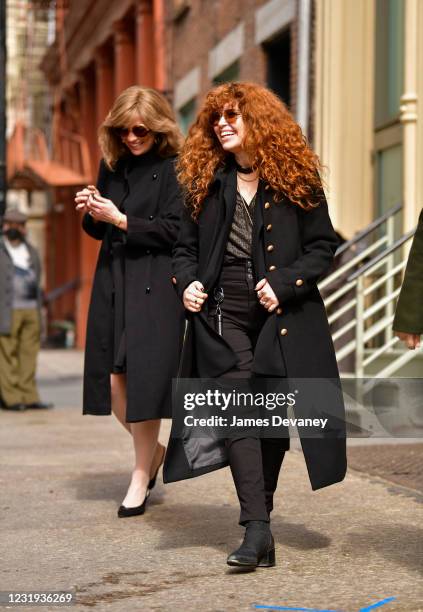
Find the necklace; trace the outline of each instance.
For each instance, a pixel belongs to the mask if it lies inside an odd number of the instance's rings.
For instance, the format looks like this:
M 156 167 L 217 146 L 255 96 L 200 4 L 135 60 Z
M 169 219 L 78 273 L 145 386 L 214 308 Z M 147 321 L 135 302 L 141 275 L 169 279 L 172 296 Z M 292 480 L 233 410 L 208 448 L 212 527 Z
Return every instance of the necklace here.
M 242 180 L 242 181 L 250 183 L 250 182 L 254 182 L 254 181 L 258 180 L 258 176 L 257 176 L 252 179 L 247 179 L 243 176 L 241 175 L 237 172 L 238 179 Z
M 250 174 L 253 172 L 253 168 L 251 167 L 243 167 L 235 161 L 235 164 L 238 172 L 241 173 L 246 174 Z

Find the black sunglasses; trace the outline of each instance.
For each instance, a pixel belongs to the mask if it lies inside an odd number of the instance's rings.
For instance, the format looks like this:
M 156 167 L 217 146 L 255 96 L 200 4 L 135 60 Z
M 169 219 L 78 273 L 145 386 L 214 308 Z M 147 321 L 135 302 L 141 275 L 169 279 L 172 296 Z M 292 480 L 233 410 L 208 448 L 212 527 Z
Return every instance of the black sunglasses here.
M 220 112 L 218 111 L 213 112 L 210 117 L 210 122 L 212 126 L 216 126 L 219 122 L 221 117 L 223 116 L 226 122 L 231 125 L 235 123 L 237 119 L 241 114 L 240 112 L 234 109 L 227 109 Z
M 120 137 L 128 137 L 131 132 L 135 137 L 140 138 L 142 138 L 146 136 L 151 130 L 147 128 L 144 126 L 135 126 L 131 128 L 121 127 L 114 128 Z

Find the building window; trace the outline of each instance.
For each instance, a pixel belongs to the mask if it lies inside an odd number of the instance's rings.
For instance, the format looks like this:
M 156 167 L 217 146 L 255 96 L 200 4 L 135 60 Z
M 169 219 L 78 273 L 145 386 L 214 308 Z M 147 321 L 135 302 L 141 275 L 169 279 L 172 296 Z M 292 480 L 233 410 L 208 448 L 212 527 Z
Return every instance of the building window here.
M 239 60 L 237 60 L 220 73 L 213 78 L 213 84 L 218 85 L 222 83 L 234 81 L 238 81 L 240 77 L 240 65 Z
M 278 95 L 289 108 L 291 104 L 290 86 L 291 76 L 291 32 L 290 28 L 286 28 L 283 32 L 270 41 L 263 44 L 263 48 L 265 52 L 267 63 L 267 73 L 266 78 L 268 87 Z
M 377 155 L 377 188 L 379 204 L 378 208 L 381 212 L 389 209 L 401 202 L 402 196 L 402 145 L 398 144 L 379 151 Z
M 396 119 L 399 114 L 400 98 L 403 92 L 404 62 L 404 0 L 377 0 L 376 7 L 376 61 L 375 82 L 376 86 L 375 97 L 375 114 L 376 128 Z
M 185 104 L 178 110 L 178 114 L 179 122 L 182 132 L 186 135 L 190 126 L 193 122 L 195 117 L 195 110 L 196 104 L 194 98 Z
M 375 183 L 376 216 L 381 215 L 402 200 L 403 183 L 402 160 L 402 129 L 399 118 L 400 112 L 400 100 L 403 93 L 404 61 L 404 0 L 376 0 L 375 47 L 375 87 L 374 140 L 375 162 Z

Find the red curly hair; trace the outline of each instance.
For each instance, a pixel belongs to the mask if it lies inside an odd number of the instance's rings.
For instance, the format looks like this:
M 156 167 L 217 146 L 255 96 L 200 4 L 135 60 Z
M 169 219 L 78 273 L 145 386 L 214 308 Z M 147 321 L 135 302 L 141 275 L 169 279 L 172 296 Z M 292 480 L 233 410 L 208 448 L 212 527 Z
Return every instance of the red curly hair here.
M 319 204 L 319 196 L 322 192 L 321 181 L 318 173 L 321 167 L 318 157 L 307 144 L 300 127 L 295 121 L 285 105 L 273 92 L 258 84 L 247 82 L 233 82 L 217 86 L 208 93 L 195 121 L 190 128 L 178 160 L 177 169 L 178 178 L 185 192 L 187 205 L 192 208 L 192 215 L 195 220 L 198 216 L 217 169 L 226 166 L 232 156 L 223 150 L 215 134 L 210 118 L 216 111 L 221 112 L 225 104 L 232 104 L 239 109 L 246 127 L 246 133 L 243 148 L 253 161 L 252 168 L 258 171 L 259 175 L 275 192 L 275 202 L 285 196 L 294 204 L 307 210 Z

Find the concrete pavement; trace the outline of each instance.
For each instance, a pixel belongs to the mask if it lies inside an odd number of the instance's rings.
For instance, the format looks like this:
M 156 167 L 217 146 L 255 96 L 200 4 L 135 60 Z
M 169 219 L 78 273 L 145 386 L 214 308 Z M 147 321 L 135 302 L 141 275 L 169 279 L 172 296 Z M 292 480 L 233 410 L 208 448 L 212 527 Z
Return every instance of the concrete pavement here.
M 305 609 L 355 612 L 394 596 L 378 609 L 389 611 L 423 612 L 422 562 L 423 496 L 418 491 L 350 470 L 344 482 L 317 492 L 311 491 L 301 452 L 289 452 L 282 470 L 272 525 L 277 545 L 277 567 L 242 574 L 225 566 L 226 555 L 238 545 L 243 531 L 237 524 L 239 509 L 228 469 L 192 480 L 169 485 L 157 484 L 144 517 L 117 519 L 116 512 L 128 482 L 131 465 L 130 437 L 112 418 L 80 416 L 80 353 L 67 354 L 68 366 L 60 366 L 56 351 L 41 354 L 40 377 L 43 396 L 68 383 L 70 389 L 61 397 L 67 408 L 18 414 L 0 411 L 1 497 L 0 590 L 75 590 L 77 605 L 70 609 L 103 611 L 156 610 L 231 611 L 261 609 L 256 606 L 277 606 L 281 609 Z M 164 427 L 160 438 L 166 442 L 169 425 Z

